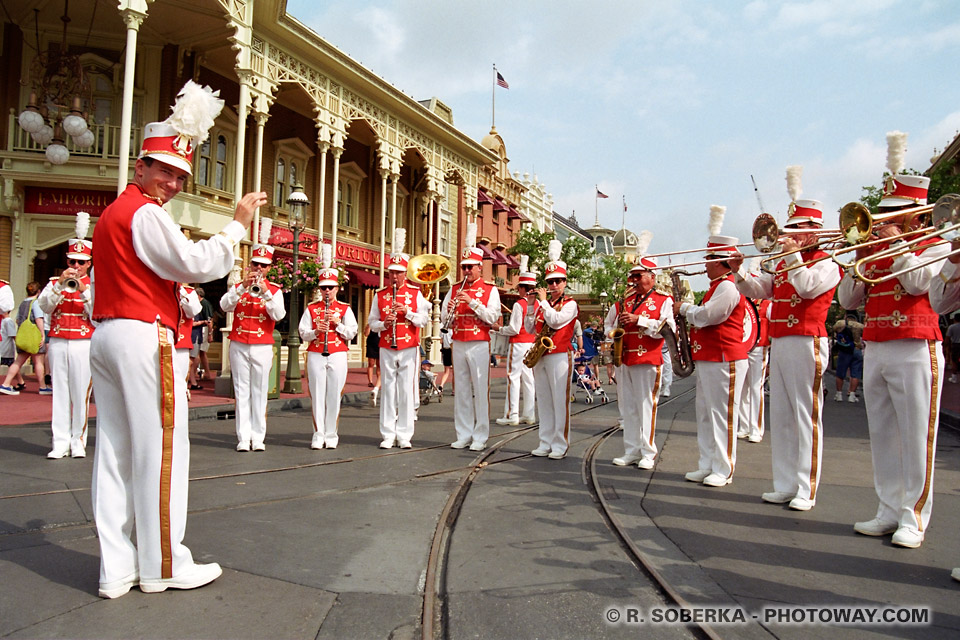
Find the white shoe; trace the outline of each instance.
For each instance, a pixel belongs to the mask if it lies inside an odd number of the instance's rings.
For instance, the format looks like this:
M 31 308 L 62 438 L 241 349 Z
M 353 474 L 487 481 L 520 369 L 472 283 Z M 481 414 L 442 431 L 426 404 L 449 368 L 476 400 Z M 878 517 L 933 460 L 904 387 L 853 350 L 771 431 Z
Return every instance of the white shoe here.
M 71 458 L 86 458 L 85 448 L 82 446 L 71 446 Z
M 538 447 L 530 452 L 532 456 L 539 457 L 545 457 L 550 454 L 550 450 L 542 447 Z
M 374 387 L 371 392 L 371 402 L 373 406 L 377 406 L 378 398 L 380 387 Z
M 548 455 L 548 459 L 558 460 L 563 459 L 566 455 L 566 451 L 551 451 Z
M 399 441 L 398 445 L 400 449 L 410 449 L 413 447 L 412 446 L 411 442 L 407 441 Z
M 790 501 L 789 505 L 788 505 L 790 509 L 800 511 L 808 511 L 815 506 L 815 500 L 811 500 L 799 497 L 795 497 Z
M 613 464 L 617 466 L 628 466 L 639 461 L 641 459 L 640 456 L 632 455 L 623 455 L 625 456 L 614 458 L 612 461 Z
M 655 464 L 654 459 L 645 457 L 638 461 L 637 466 L 639 469 L 648 470 L 654 468 Z
M 135 571 L 124 578 L 112 582 L 100 584 L 98 593 L 101 598 L 111 599 L 120 597 L 128 593 L 131 588 L 139 583 L 139 571 Z
M 599 389 L 599 388 L 595 390 L 594 393 L 595 396 L 599 396 L 603 394 L 603 393 L 602 389 Z
M 924 535 L 916 530 L 903 527 L 899 527 L 893 535 L 891 541 L 893 545 L 908 548 L 916 548 L 920 547 L 923 541 Z
M 478 442 L 474 441 L 469 447 L 469 451 L 483 451 L 486 447 L 485 442 Z
M 504 425 L 517 426 L 520 422 L 518 418 L 497 418 L 496 421 L 497 424 Z
M 851 392 L 848 396 L 848 402 L 853 403 L 857 403 L 859 402 L 859 398 L 856 394 Z
M 250 444 L 247 442 L 242 442 L 237 445 L 236 450 L 239 452 L 249 452 L 250 450 Z
M 663 397 L 668 397 L 672 394 L 671 393 L 670 387 L 667 387 L 662 390 L 660 395 Z
M 874 519 L 855 523 L 854 530 L 858 533 L 870 536 L 883 536 L 897 531 L 898 527 L 897 523 L 889 523 L 882 521 L 878 518 Z
M 336 449 L 338 445 L 338 440 L 336 441 L 328 441 L 324 443 L 325 448 L 330 449 Z
M 711 470 L 698 470 L 696 471 L 692 471 L 685 474 L 685 480 L 693 482 L 702 483 L 705 478 L 711 475 Z
M 449 445 L 454 449 L 462 449 L 467 448 L 470 444 L 470 440 L 458 440 Z
M 164 579 L 140 580 L 140 590 L 145 593 L 156 593 L 164 591 L 169 588 L 182 589 L 191 589 L 203 586 L 213 581 L 223 573 L 219 564 L 215 563 L 193 565 L 192 569 L 176 577 Z
M 957 581 L 960 581 L 960 568 L 954 568 L 951 573 L 951 578 Z
M 737 438 L 740 439 L 745 439 L 748 437 L 748 433 L 744 432 L 738 432 L 737 434 Z
M 717 473 L 711 473 L 703 479 L 703 484 L 708 486 L 717 487 L 722 487 L 732 483 L 732 477 L 727 477 Z
M 834 400 L 837 402 L 842 402 L 843 400 L 843 395 L 842 391 L 837 391 L 835 395 Z
M 379 448 L 384 449 L 391 449 L 394 445 L 394 440 L 385 439 L 380 443 Z
M 758 443 L 762 441 L 762 436 L 758 435 L 752 435 L 748 437 L 748 441 L 752 443 Z
M 264 443 L 260 442 L 262 443 L 253 443 L 251 446 L 251 450 L 255 452 L 258 452 L 265 451 L 265 447 Z
M 951 383 L 957 383 L 958 381 L 958 376 L 955 374 L 951 374 L 949 377 L 948 382 Z
M 70 449 L 64 449 L 62 450 L 51 450 L 47 455 L 47 459 L 60 459 L 70 454 Z
M 314 450 L 321 450 L 325 447 L 323 441 L 317 441 L 315 440 L 311 442 L 310 448 Z
M 536 424 L 537 422 L 535 418 L 533 417 L 529 417 L 531 418 L 520 418 L 519 423 L 523 424 L 532 425 Z
M 761 498 L 764 502 L 778 504 L 790 502 L 796 497 L 796 493 L 782 492 L 775 491 L 773 492 L 762 493 Z

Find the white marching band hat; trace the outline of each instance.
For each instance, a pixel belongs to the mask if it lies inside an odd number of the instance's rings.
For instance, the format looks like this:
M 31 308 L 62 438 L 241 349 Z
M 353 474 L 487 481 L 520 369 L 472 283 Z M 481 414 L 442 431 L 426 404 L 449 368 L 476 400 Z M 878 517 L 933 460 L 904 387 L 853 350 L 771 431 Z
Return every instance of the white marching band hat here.
M 637 246 L 637 258 L 635 264 L 631 267 L 630 272 L 632 274 L 640 273 L 656 269 L 658 265 L 656 258 L 647 256 L 646 254 L 653 236 L 652 232 L 645 230 L 638 235 Z
M 888 152 L 886 166 L 890 175 L 885 179 L 883 187 L 883 194 L 879 203 L 880 208 L 922 205 L 927 204 L 927 198 L 930 181 L 930 177 L 902 174 L 905 164 L 906 143 L 908 134 L 898 131 L 887 132 Z
M 269 265 L 273 263 L 274 248 L 268 244 L 272 231 L 272 219 L 260 217 L 259 242 L 254 245 L 251 260 L 253 262 Z
M 520 260 L 519 279 L 517 284 L 526 286 L 535 287 L 537 283 L 537 275 L 535 272 L 528 270 L 529 264 L 529 255 L 520 254 Z
M 823 205 L 820 201 L 808 199 L 799 199 L 802 192 L 801 180 L 803 167 L 799 165 L 791 165 L 786 168 L 786 175 L 787 189 L 791 202 L 788 208 L 788 218 L 784 226 L 789 227 L 804 222 L 811 222 L 822 228 L 823 216 Z
M 460 265 L 477 265 L 482 264 L 483 256 L 483 250 L 476 246 L 477 234 L 477 227 L 475 222 L 468 222 L 466 226 L 466 232 L 464 238 L 464 248 L 461 255 Z
M 706 259 L 715 258 L 723 258 L 732 257 L 738 253 L 736 246 L 739 242 L 738 238 L 730 236 L 720 235 L 722 225 L 726 210 L 726 207 L 721 205 L 711 205 L 710 210 L 710 216 L 708 226 L 709 235 L 705 255 Z
M 318 274 L 318 286 L 339 286 L 339 271 L 332 267 L 332 246 L 324 242 L 321 246 L 321 269 Z
M 554 239 L 548 244 L 548 262 L 545 267 L 545 280 L 558 279 L 566 279 L 567 275 L 567 265 L 560 258 L 563 246 L 561 241 Z
M 80 211 L 76 213 L 75 232 L 75 237 L 69 240 L 66 255 L 68 259 L 85 260 L 91 260 L 93 247 L 92 241 L 85 239 L 89 228 L 89 213 Z
M 388 271 L 406 271 L 408 266 L 410 256 L 403 252 L 406 240 L 406 229 L 398 227 L 394 231 L 392 247 L 392 253 L 390 254 Z
M 214 91 L 208 86 L 202 87 L 189 79 L 179 93 L 171 115 L 165 121 L 146 124 L 144 128 L 144 136 L 139 157 L 155 159 L 191 174 L 194 150 L 207 139 L 210 129 L 223 108 L 224 102 L 219 96 L 219 91 Z

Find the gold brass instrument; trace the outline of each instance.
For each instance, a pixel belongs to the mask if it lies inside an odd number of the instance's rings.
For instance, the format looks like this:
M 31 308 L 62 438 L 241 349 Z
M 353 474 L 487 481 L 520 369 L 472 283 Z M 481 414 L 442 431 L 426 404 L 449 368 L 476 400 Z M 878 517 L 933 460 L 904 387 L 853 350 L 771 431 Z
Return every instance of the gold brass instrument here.
M 945 194 L 931 208 L 931 226 L 932 230 L 903 244 L 878 252 L 855 261 L 852 265 L 855 277 L 865 283 L 872 285 L 885 282 L 907 273 L 941 261 L 953 255 L 960 254 L 960 250 L 953 250 L 944 255 L 922 261 L 909 267 L 890 273 L 878 278 L 869 278 L 862 273 L 864 263 L 880 259 L 895 257 L 918 250 L 919 243 L 936 237 L 942 238 L 939 242 L 929 244 L 926 248 L 954 241 L 960 238 L 960 194 Z M 889 238 L 883 241 L 891 242 Z M 892 240 L 899 239 L 895 236 Z
M 676 377 L 681 378 L 687 377 L 693 373 L 695 367 L 692 356 L 685 317 L 681 314 L 675 313 L 676 335 L 665 322 L 659 333 L 664 339 L 670 353 L 673 372 Z M 687 297 L 689 290 L 680 279 L 681 275 L 691 276 L 693 274 L 678 270 L 673 270 L 670 274 L 674 300 L 680 301 Z
M 445 333 L 449 331 L 456 313 L 456 298 L 463 289 L 466 283 L 466 277 L 461 282 L 455 293 L 452 294 L 450 299 L 453 304 L 453 310 L 449 311 L 446 320 L 441 327 L 441 332 Z
M 622 365 L 623 338 L 626 331 L 620 325 L 619 312 L 616 317 L 616 323 L 615 327 L 610 334 L 612 340 L 611 352 L 613 365 L 618 367 Z M 625 302 L 627 298 L 635 292 L 636 287 L 629 287 L 624 291 L 623 300 Z M 624 311 L 621 308 L 621 313 Z
M 407 273 L 407 279 L 420 285 L 425 297 L 429 298 L 434 284 L 447 277 L 453 269 L 450 261 L 442 255 L 434 254 L 425 254 L 412 257 L 408 262 Z
M 64 292 L 70 293 L 74 293 L 78 291 L 80 287 L 80 282 L 78 278 L 72 277 L 65 280 L 62 288 Z
M 858 260 L 846 262 L 838 259 L 837 255 L 906 237 L 927 233 L 935 230 L 935 226 L 926 226 L 919 229 L 910 229 L 917 217 L 931 213 L 935 205 L 923 205 L 893 212 L 874 215 L 862 203 L 852 202 L 843 206 L 840 210 L 840 225 L 844 232 L 844 237 L 848 246 L 839 248 L 832 252 L 831 256 L 836 263 L 845 268 L 852 267 Z M 869 240 L 876 226 L 902 216 L 904 221 L 902 227 L 907 230 L 898 237 Z
M 523 364 L 527 367 L 532 369 L 539 362 L 541 358 L 555 347 L 552 337 L 558 329 L 551 328 L 545 320 L 543 326 L 537 336 L 533 346 L 527 353 L 523 360 Z M 558 309 L 558 305 L 562 305 L 564 297 L 561 295 L 556 303 L 550 303 L 554 309 Z

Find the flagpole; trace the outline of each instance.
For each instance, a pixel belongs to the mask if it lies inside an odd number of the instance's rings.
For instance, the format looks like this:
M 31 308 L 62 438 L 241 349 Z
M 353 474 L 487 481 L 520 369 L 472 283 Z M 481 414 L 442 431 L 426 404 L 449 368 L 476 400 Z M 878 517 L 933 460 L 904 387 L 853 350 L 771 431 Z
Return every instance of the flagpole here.
M 623 200 L 622 224 L 622 228 L 625 229 L 625 214 L 627 209 L 625 201 L 625 196 L 626 195 L 622 196 Z
M 593 226 L 599 227 L 598 214 L 598 206 L 599 192 L 598 185 L 595 184 L 595 225 Z
M 495 104 L 496 82 L 496 76 L 497 72 L 495 62 L 493 65 L 492 90 L 492 116 L 491 123 L 492 121 L 491 130 L 495 129 Z

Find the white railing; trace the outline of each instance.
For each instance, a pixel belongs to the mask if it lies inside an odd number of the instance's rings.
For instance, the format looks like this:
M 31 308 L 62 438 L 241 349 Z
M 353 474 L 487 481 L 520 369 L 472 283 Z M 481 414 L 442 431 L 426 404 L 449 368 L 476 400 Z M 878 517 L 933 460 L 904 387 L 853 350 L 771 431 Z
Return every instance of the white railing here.
M 110 159 L 119 159 L 120 125 L 113 125 L 106 123 L 89 125 L 94 135 L 94 143 L 89 147 L 81 149 L 76 146 L 70 136 L 66 136 L 65 144 L 72 157 L 80 157 Z M 7 151 L 45 153 L 45 147 L 36 143 L 29 134 L 20 127 L 16 113 L 11 109 L 8 122 L 8 132 Z M 131 140 L 130 148 L 135 149 L 139 147 L 140 134 L 141 129 L 132 127 L 130 132 Z

